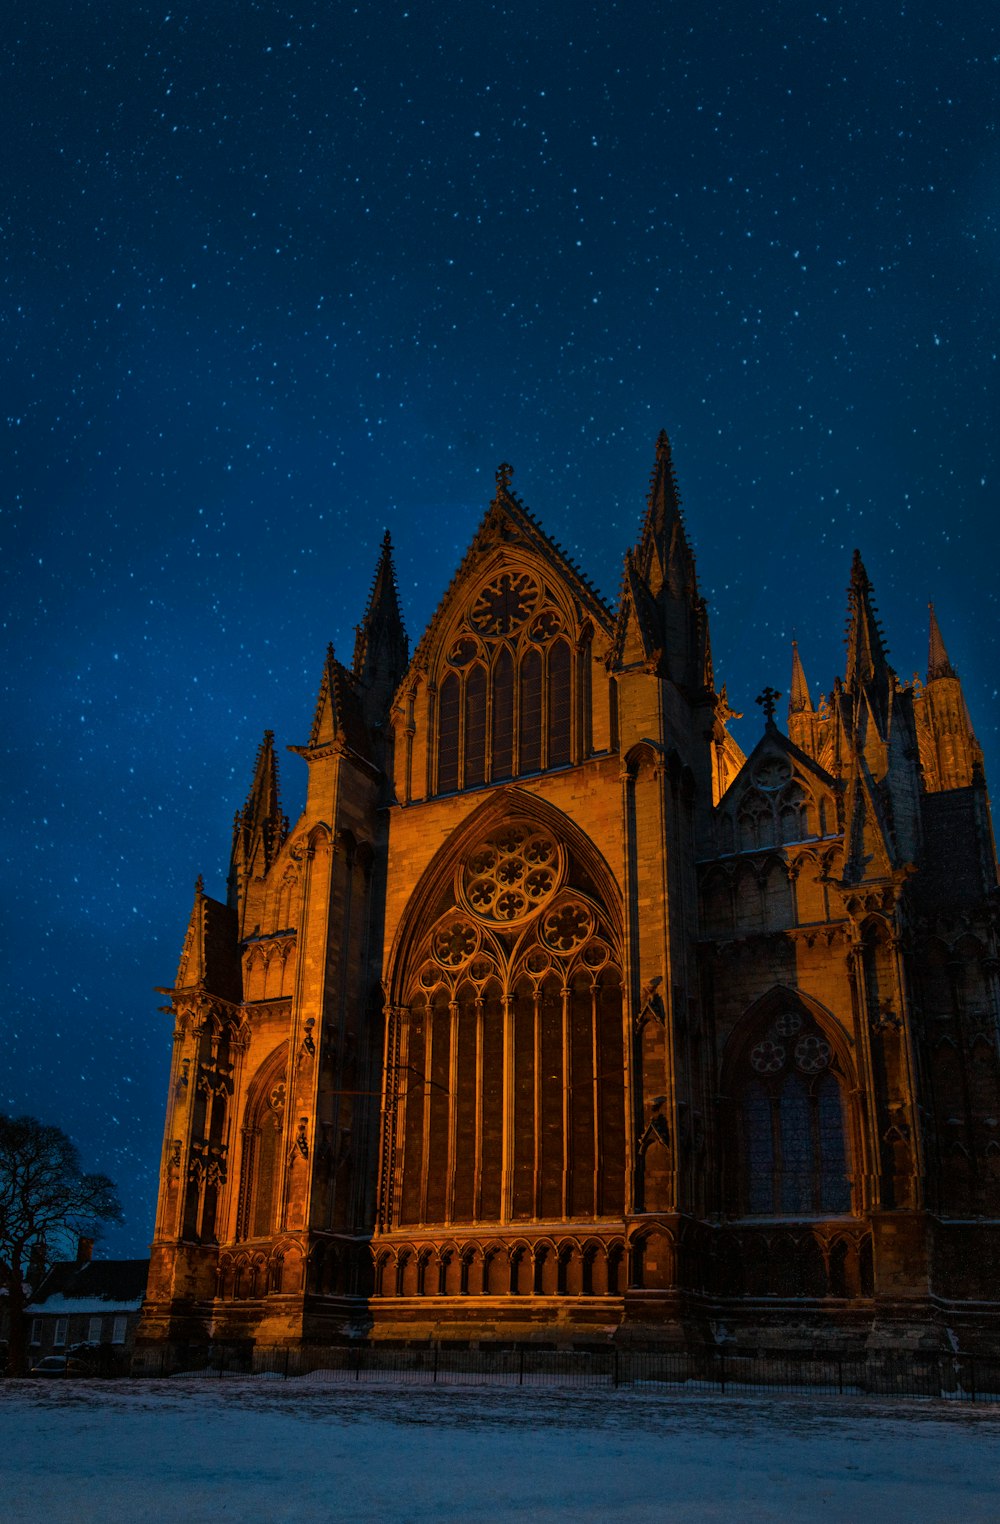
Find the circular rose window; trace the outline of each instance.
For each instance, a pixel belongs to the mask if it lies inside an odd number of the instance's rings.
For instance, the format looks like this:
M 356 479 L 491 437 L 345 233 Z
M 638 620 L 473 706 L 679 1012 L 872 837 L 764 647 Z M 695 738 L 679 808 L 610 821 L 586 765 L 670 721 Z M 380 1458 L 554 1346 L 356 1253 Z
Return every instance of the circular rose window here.
M 458 893 L 466 908 L 478 919 L 500 925 L 522 921 L 545 907 L 560 887 L 564 874 L 564 858 L 557 841 L 531 824 L 513 821 L 501 827 L 477 845 L 467 858 L 459 873 Z

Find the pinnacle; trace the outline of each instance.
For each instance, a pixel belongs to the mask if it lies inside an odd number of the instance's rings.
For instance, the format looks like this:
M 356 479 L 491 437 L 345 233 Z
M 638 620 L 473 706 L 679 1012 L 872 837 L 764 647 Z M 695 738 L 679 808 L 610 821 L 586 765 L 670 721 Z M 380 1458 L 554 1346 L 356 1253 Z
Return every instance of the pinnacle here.
M 894 675 L 888 663 L 886 649 L 873 598 L 873 589 L 859 552 L 856 548 L 853 555 L 850 586 L 848 590 L 849 608 L 845 686 L 855 692 L 874 682 L 878 695 L 879 706 L 883 709 L 888 702 L 888 691 L 894 684 Z
M 403 647 L 403 666 L 406 659 L 406 639 L 399 602 L 390 532 L 386 528 L 381 543 L 381 549 L 363 619 L 357 627 L 352 671 L 361 678 L 372 657 L 372 649 L 378 642 L 379 636 L 387 636 L 393 644 Z
M 933 602 L 928 604 L 929 612 L 929 647 L 927 677 L 928 682 L 940 678 L 957 676 L 950 662 L 937 619 Z
M 812 711 L 811 699 L 805 674 L 799 654 L 797 640 L 793 639 L 792 644 L 792 674 L 788 710 L 789 714 L 808 712 Z

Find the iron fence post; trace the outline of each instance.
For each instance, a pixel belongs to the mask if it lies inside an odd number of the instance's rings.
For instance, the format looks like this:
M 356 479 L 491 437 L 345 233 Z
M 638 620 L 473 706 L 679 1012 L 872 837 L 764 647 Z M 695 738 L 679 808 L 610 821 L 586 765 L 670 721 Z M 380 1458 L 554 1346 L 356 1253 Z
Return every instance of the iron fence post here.
M 436 1343 L 434 1347 L 433 1366 L 433 1383 L 436 1384 L 438 1379 L 439 1359 L 439 1347 Z
M 523 1344 L 519 1351 L 519 1371 L 518 1382 L 519 1386 L 523 1386 L 524 1378 L 525 1354 Z

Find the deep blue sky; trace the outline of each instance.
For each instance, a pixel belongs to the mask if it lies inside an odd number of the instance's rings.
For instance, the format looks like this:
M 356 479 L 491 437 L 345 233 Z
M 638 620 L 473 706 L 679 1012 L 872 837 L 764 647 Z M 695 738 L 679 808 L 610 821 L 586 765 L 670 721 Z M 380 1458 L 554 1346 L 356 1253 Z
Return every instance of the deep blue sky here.
M 900 675 L 926 665 L 926 601 L 931 596 L 997 779 L 997 278 L 1000 267 L 999 37 L 993 3 L 644 3 L 249 3 L 55 0 L 8 13 L 0 75 L 4 469 L 0 478 L 5 593 L 6 983 L 0 1108 L 58 1121 L 121 1186 L 128 1217 L 103 1252 L 142 1253 L 151 1233 L 171 1034 L 152 986 L 172 983 L 197 872 L 222 897 L 232 821 L 266 725 L 282 745 L 306 739 L 327 640 L 348 660 L 384 527 L 392 529 L 409 632 L 419 636 L 488 502 L 498 461 L 513 461 L 516 490 L 612 599 L 641 514 L 657 429 L 670 431 L 704 591 L 710 597 L 717 675 L 747 718 L 735 733 L 749 747 L 761 724 L 753 698 L 766 681 L 786 690 L 793 627 L 815 696 L 840 670 L 850 551 L 862 547 Z M 285 808 L 301 807 L 304 765 L 284 763 Z

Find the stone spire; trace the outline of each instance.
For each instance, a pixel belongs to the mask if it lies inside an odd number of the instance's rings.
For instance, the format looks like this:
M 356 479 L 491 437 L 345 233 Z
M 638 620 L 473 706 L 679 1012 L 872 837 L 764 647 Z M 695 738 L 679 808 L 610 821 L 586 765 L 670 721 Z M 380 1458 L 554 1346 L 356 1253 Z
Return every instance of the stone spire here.
M 657 581 L 667 584 L 671 596 L 697 598 L 697 581 L 694 558 L 687 539 L 670 442 L 665 430 L 661 430 L 657 438 L 654 463 L 637 557 L 640 566 L 649 579 L 651 573 Z M 655 551 L 659 566 L 659 577 L 650 565 L 650 551 Z M 652 592 L 659 593 L 659 588 L 651 583 Z
M 792 640 L 792 671 L 788 709 L 789 715 L 808 713 L 812 712 L 812 704 L 805 674 L 799 654 L 797 639 Z
M 381 727 L 385 722 L 395 690 L 406 671 L 409 660 L 409 646 L 400 609 L 390 534 L 387 529 L 384 537 L 364 617 L 357 627 L 352 672 L 358 683 L 367 723 Z
M 887 736 L 893 697 L 896 687 L 896 676 L 888 662 L 881 627 L 874 604 L 873 589 L 859 552 L 856 548 L 853 557 L 849 595 L 849 617 L 847 637 L 847 661 L 844 688 L 854 698 L 855 712 L 863 696 L 871 710 L 884 741 Z
M 928 682 L 942 678 L 957 678 L 957 674 L 951 665 L 938 623 L 933 602 L 928 604 L 929 612 L 929 647 L 927 677 Z
M 656 669 L 661 676 L 668 677 L 691 694 L 715 691 L 706 601 L 699 594 L 695 561 L 686 533 L 669 438 L 664 430 L 657 437 L 654 463 L 639 541 L 625 575 L 632 576 L 644 587 L 655 610 L 660 629 L 655 637 L 647 630 L 645 640 L 657 647 Z M 628 638 L 620 617 L 616 648 L 622 650 Z

